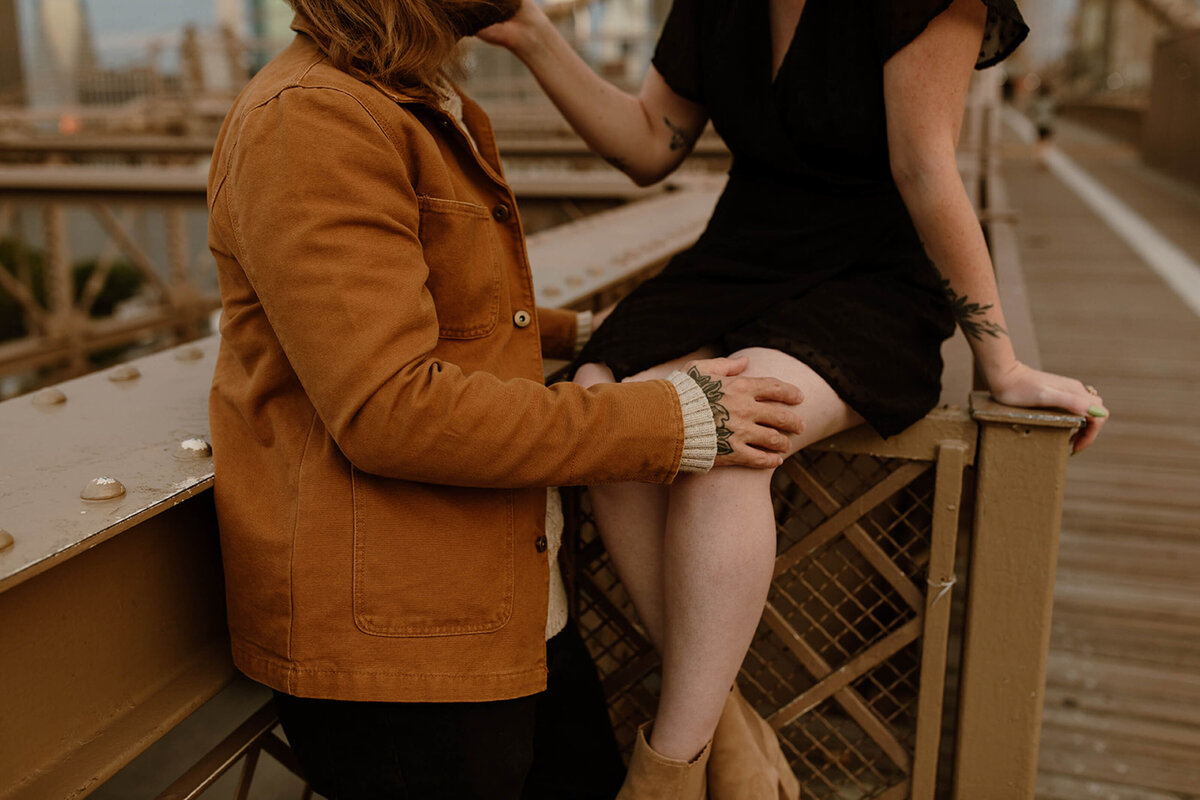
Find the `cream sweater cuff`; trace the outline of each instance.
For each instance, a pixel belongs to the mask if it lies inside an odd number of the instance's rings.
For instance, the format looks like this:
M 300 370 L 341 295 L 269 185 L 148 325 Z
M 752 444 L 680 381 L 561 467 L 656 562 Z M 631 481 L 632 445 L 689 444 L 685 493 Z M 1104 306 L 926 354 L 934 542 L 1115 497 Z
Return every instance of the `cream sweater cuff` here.
M 583 348 L 591 337 L 593 330 L 593 312 L 589 311 L 581 311 L 577 312 L 576 325 L 576 337 L 573 355 L 578 356 L 581 352 Z
M 717 441 L 715 424 L 712 411 L 705 393 L 691 377 L 679 371 L 674 371 L 666 378 L 674 385 L 680 400 L 684 426 L 684 443 L 679 472 L 706 473 L 712 468 L 716 457 Z

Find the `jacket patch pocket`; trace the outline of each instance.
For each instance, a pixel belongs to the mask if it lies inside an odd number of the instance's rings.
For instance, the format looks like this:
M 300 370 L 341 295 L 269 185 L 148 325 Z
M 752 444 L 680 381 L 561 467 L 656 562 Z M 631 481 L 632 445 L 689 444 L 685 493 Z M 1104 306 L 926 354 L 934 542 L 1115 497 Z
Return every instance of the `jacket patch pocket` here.
M 383 478 L 353 470 L 354 540 L 353 610 L 357 627 L 367 634 L 396 637 L 420 637 L 483 633 L 501 629 L 512 617 L 514 592 L 513 491 L 428 485 Z
M 442 338 L 469 339 L 484 337 L 495 330 L 498 322 L 501 291 L 500 272 L 495 250 L 496 242 L 491 215 L 485 207 L 471 203 L 419 196 L 420 224 L 419 236 L 429 271 L 427 286 L 433 298 L 439 323 L 439 334 Z

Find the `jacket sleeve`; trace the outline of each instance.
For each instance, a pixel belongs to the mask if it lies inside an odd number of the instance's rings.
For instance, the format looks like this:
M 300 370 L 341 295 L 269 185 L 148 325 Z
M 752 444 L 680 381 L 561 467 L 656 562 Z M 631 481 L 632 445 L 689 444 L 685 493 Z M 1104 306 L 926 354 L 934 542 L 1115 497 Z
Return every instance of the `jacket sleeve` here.
M 537 310 L 543 355 L 548 358 L 574 359 L 577 342 L 577 312 L 561 309 L 538 306 Z
M 419 211 L 413 184 L 393 140 L 356 98 L 338 89 L 296 87 L 249 112 L 225 172 L 213 191 L 212 212 L 234 240 L 229 245 L 253 288 L 279 344 L 324 425 L 348 460 L 360 470 L 388 477 L 439 484 L 487 487 L 522 487 L 631 481 L 669 483 L 679 468 L 685 438 L 679 395 L 668 380 L 584 389 L 569 383 L 546 387 L 536 380 L 505 380 L 485 371 L 469 372 L 433 356 L 439 331 L 436 307 L 426 285 L 429 272 L 418 237 Z

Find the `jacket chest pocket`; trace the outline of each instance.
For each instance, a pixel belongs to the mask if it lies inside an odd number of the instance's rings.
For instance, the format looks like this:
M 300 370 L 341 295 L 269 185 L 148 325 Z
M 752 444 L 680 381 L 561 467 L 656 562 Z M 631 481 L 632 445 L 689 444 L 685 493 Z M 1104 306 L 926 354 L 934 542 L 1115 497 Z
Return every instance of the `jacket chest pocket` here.
M 420 196 L 418 200 L 420 215 L 419 235 L 429 273 L 427 287 L 433 297 L 441 337 L 451 339 L 471 339 L 483 337 L 493 332 L 498 324 L 501 289 L 501 277 L 497 254 L 497 243 L 491 215 L 485 207 L 465 202 Z

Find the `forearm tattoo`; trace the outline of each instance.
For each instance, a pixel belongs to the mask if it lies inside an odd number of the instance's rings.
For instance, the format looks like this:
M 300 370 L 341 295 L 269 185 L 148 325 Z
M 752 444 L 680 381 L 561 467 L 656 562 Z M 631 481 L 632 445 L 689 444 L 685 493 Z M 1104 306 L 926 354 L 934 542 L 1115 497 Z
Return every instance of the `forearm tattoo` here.
M 1007 335 L 1007 331 L 1000 325 L 984 318 L 987 311 L 993 308 L 993 304 L 982 304 L 970 302 L 967 296 L 958 294 L 952 289 L 949 279 L 943 279 L 941 283 L 942 288 L 951 304 L 954 315 L 966 335 L 971 338 L 982 341 L 987 335 L 997 339 L 1002 334 Z
M 684 129 L 671 122 L 668 118 L 664 116 L 664 122 L 670 130 L 672 135 L 669 146 L 671 151 L 676 151 L 685 148 L 688 144 L 688 139 Z
M 720 380 L 715 380 L 710 376 L 702 374 L 693 366 L 688 371 L 689 376 L 693 378 L 705 394 L 710 406 L 716 427 L 717 443 L 717 455 L 730 455 L 734 452 L 730 442 L 733 432 L 728 426 L 730 415 L 728 411 L 721 403 L 725 394 Z

